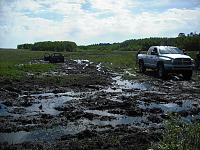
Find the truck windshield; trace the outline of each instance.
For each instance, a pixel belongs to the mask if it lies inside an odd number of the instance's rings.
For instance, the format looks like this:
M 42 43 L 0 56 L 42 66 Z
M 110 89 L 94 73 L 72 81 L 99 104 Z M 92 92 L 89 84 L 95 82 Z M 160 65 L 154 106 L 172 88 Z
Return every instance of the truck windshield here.
M 163 48 L 160 48 L 159 50 L 160 54 L 183 54 L 183 51 L 178 48 L 174 47 L 167 47 Z

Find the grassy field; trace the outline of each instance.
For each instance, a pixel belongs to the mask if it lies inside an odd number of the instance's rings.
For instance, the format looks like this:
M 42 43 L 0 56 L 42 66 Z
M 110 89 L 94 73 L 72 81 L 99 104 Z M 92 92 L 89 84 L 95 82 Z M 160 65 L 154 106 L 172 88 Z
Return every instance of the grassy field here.
M 17 50 L 14 49 L 10 50 L 6 49 L 1 49 L 0 52 L 0 77 L 18 78 L 23 76 L 25 72 L 44 72 L 49 70 L 53 70 L 56 66 L 55 64 L 30 64 L 29 62 L 35 59 L 43 59 L 43 57 L 46 52 L 42 51 Z M 86 51 L 82 52 L 62 52 L 66 59 L 87 59 L 93 62 L 97 62 L 98 63 L 102 62 L 103 63 L 109 68 L 117 71 L 128 68 L 132 68 L 131 69 L 133 72 L 135 68 L 135 52 L 105 51 Z M 54 52 L 49 52 L 52 53 Z
M 14 78 L 18 78 L 23 76 L 25 72 L 29 71 L 30 72 L 42 71 L 46 71 L 55 67 L 51 64 L 29 64 L 30 61 L 34 59 L 42 58 L 45 52 L 36 52 L 24 50 L 6 50 L 8 49 L 2 50 L 1 48 L 0 53 L 0 76 L 3 77 Z

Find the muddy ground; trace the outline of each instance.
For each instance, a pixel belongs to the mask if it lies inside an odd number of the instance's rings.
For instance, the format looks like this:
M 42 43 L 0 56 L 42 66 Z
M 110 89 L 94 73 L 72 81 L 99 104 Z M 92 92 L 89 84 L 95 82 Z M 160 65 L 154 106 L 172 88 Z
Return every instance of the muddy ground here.
M 152 143 L 157 142 L 163 137 L 161 135 L 164 129 L 163 122 L 169 118 L 169 114 L 179 114 L 186 122 L 200 122 L 200 82 L 197 80 L 183 81 L 179 76 L 172 76 L 167 80 L 164 81 L 157 78 L 148 73 L 144 75 L 138 73 L 132 74 L 127 70 L 123 71 L 130 76 L 134 76 L 132 80 L 127 80 L 123 79 L 123 73 L 118 73 L 105 69 L 102 64 L 98 64 L 84 60 L 67 60 L 65 63 L 59 64 L 56 70 L 43 73 L 27 73 L 26 77 L 22 80 L 17 80 L 1 79 L 0 84 L 0 149 L 146 149 L 150 147 Z M 47 63 L 40 60 L 36 60 L 29 63 Z

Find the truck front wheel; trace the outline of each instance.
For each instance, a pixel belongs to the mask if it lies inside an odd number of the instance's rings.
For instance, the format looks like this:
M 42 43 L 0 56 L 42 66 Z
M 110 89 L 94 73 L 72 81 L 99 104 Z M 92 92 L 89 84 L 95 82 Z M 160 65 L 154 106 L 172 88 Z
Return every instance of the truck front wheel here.
M 164 79 L 166 77 L 167 73 L 165 70 L 164 65 L 161 63 L 157 65 L 159 66 L 157 67 L 158 71 L 158 77 L 162 79 Z
M 183 73 L 182 74 L 185 80 L 190 80 L 192 76 L 192 70 L 188 71 L 186 71 Z
M 139 70 L 142 74 L 143 73 L 146 71 L 146 67 L 144 66 L 144 62 L 140 60 L 139 63 Z

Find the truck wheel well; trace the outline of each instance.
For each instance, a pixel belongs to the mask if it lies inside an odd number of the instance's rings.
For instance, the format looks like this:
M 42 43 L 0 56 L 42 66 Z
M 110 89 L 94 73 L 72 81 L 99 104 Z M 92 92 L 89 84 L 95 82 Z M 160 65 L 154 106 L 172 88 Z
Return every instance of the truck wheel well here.
M 143 60 L 141 59 L 139 59 L 139 62 L 143 62 Z

